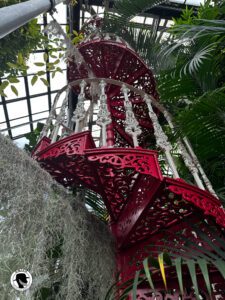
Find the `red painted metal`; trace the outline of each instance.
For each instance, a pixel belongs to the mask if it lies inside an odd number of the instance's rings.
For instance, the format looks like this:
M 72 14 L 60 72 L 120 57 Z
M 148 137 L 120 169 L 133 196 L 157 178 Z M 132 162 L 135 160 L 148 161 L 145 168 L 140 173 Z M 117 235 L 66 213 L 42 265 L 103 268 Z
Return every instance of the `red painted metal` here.
M 131 91 L 129 97 L 132 103 L 134 114 L 142 129 L 142 134 L 139 138 L 139 143 L 142 147 L 133 148 L 132 138 L 124 131 L 125 112 L 123 103 L 125 98 L 118 87 L 109 83 L 106 88 L 107 102 L 113 122 L 107 128 L 107 148 L 96 148 L 91 133 L 87 131 L 69 136 L 50 145 L 50 139 L 44 138 L 40 141 L 33 153 L 33 157 L 59 182 L 65 186 L 73 187 L 80 183 L 91 189 L 102 196 L 111 218 L 111 229 L 115 237 L 117 248 L 117 268 L 121 275 L 121 280 L 125 281 L 133 277 L 136 271 L 141 268 L 141 263 L 151 250 L 157 250 L 156 245 L 163 247 L 165 239 L 180 247 L 184 247 L 184 242 L 178 240 L 177 233 L 182 232 L 182 236 L 187 236 L 193 238 L 193 230 L 189 224 L 197 224 L 205 233 L 210 225 L 217 226 L 218 234 L 225 225 L 225 211 L 221 206 L 219 200 L 209 193 L 187 183 L 182 180 L 163 177 L 160 168 L 156 151 L 147 150 L 147 139 L 153 139 L 152 124 L 148 114 L 147 107 L 142 98 Z M 78 69 L 72 58 L 68 62 L 68 77 L 69 81 L 88 77 L 88 71 L 92 71 L 95 76 L 101 78 L 112 78 L 132 85 L 158 98 L 153 74 L 135 52 L 123 42 L 98 38 L 93 41 L 81 43 L 79 49 L 85 61 Z M 163 288 L 162 278 L 156 274 L 155 277 L 159 290 L 157 299 L 178 299 L 177 294 L 172 295 L 159 293 Z M 156 299 L 151 296 L 149 288 L 143 286 L 138 291 L 138 299 Z M 174 270 L 167 268 L 170 279 L 171 288 L 178 288 Z M 207 248 L 208 244 L 201 240 L 196 240 Z M 187 295 L 185 299 L 196 299 L 191 295 Z M 191 281 L 187 279 L 186 283 L 191 286 Z M 89 95 L 89 85 L 85 92 Z M 208 225 L 201 220 L 207 220 Z M 211 271 L 215 276 L 216 270 Z M 74 87 L 76 92 L 80 88 Z M 214 282 L 220 283 L 220 279 Z M 208 232 L 209 237 L 213 240 Z
M 32 157 L 35 158 L 37 157 L 37 154 L 49 146 L 51 142 L 51 139 L 47 138 L 48 137 L 43 137 L 38 143 L 35 147 L 32 152 Z

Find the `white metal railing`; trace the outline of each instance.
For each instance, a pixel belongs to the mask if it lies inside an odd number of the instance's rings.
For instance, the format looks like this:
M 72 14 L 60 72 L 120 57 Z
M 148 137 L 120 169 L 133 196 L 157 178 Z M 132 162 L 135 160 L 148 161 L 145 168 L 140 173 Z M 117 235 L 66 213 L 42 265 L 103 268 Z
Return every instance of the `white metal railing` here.
M 103 147 L 107 146 L 107 125 L 108 125 L 112 122 L 111 117 L 111 115 L 108 109 L 107 98 L 106 94 L 105 93 L 105 88 L 106 84 L 104 80 L 101 80 L 99 85 L 100 89 L 99 106 L 99 108 L 97 116 L 96 124 L 100 126 L 101 128 L 101 143 Z
M 71 121 L 75 123 L 75 133 L 78 133 L 80 129 L 80 124 L 85 118 L 85 112 L 86 112 L 84 107 L 85 95 L 84 88 L 85 90 L 86 82 L 83 80 L 80 84 L 80 93 L 78 97 L 78 100 L 76 109 L 73 114 Z
M 132 138 L 134 146 L 135 147 L 139 146 L 138 141 L 138 136 L 140 136 L 142 132 L 142 131 L 136 119 L 132 108 L 132 104 L 129 99 L 128 94 L 129 89 L 127 88 L 125 84 L 123 84 L 121 89 L 123 93 L 124 97 L 124 107 L 126 116 L 125 125 L 125 132 L 129 134 Z
M 129 92 L 131 91 L 140 96 L 148 109 L 148 113 L 152 123 L 157 146 L 164 153 L 167 164 L 174 178 L 179 178 L 179 176 L 172 152 L 173 147 L 159 122 L 158 117 L 153 108 L 157 108 L 164 116 L 173 133 L 174 127 L 171 115 L 159 102 L 150 95 L 147 94 L 142 90 L 137 89 L 130 85 L 113 79 L 103 78 L 86 78 L 77 80 L 62 88 L 57 94 L 51 111 L 40 137 L 50 136 L 53 144 L 60 135 L 60 139 L 73 133 L 78 133 L 88 129 L 88 120 L 93 120 L 94 125 L 92 129 L 92 137 L 99 142 L 96 146 L 107 147 L 107 142 L 108 134 L 107 127 L 112 121 L 109 106 L 110 99 L 107 99 L 106 85 L 111 84 L 120 87 L 124 100 L 124 109 L 125 115 L 124 130 L 132 139 L 134 147 L 139 147 L 138 137 L 142 134 L 142 130 L 136 118 L 133 110 L 132 103 L 129 98 Z M 210 192 L 216 196 L 211 184 L 200 164 L 187 138 L 183 139 L 179 138 L 176 143 L 178 153 L 182 158 L 186 166 L 192 175 L 197 186 L 202 189 L 207 188 Z M 70 120 L 67 107 L 68 103 L 68 96 L 70 87 L 79 85 L 80 89 L 77 106 Z M 98 94 L 97 101 L 93 102 L 93 99 L 87 99 L 86 95 L 90 95 L 91 91 L 90 87 L 91 83 L 98 87 Z M 61 93 L 66 91 L 66 95 L 64 99 L 59 113 L 56 115 L 56 109 Z M 95 95 L 96 97 L 96 88 Z

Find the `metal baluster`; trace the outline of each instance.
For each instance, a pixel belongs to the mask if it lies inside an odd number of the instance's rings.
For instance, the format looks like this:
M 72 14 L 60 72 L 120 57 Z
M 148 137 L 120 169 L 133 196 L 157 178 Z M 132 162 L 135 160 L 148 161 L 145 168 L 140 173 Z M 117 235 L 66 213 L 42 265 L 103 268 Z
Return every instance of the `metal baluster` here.
M 75 122 L 75 133 L 78 133 L 80 130 L 80 123 L 85 117 L 85 111 L 84 107 L 85 95 L 84 91 L 86 84 L 86 83 L 83 79 L 80 84 L 80 93 L 78 97 L 78 101 L 77 106 L 73 114 L 73 118 L 72 116 L 71 121 Z
M 52 143 L 56 142 L 60 126 L 65 122 L 66 112 L 67 105 L 68 103 L 68 99 L 69 89 L 67 89 L 66 94 L 64 99 L 59 113 L 56 119 L 56 122 L 54 126 L 54 130 L 52 132 L 50 137 L 51 139 L 51 143 Z
M 179 138 L 177 142 L 178 148 L 182 157 L 185 165 L 187 167 L 194 178 L 196 185 L 200 188 L 204 190 L 205 190 L 205 188 L 201 179 L 198 173 L 199 169 L 198 166 L 194 160 L 192 156 L 196 154 L 190 152 L 191 155 L 190 156 L 186 148 L 182 142 L 180 138 Z M 174 127 L 173 123 L 172 123 L 168 113 L 164 111 L 164 115 L 173 133 L 174 131 Z M 210 192 L 215 195 L 215 191 L 211 188 L 206 185 L 209 189 Z M 196 159 L 198 158 L 195 155 Z
M 200 173 L 205 184 L 209 192 L 213 195 L 218 198 L 218 197 L 214 189 L 213 188 L 211 183 L 204 171 L 200 163 L 191 146 L 187 138 L 185 137 L 183 140 L 186 145 L 193 160 L 193 161 L 195 164 Z
M 177 169 L 170 151 L 172 150 L 172 146 L 170 142 L 169 143 L 168 138 L 162 129 L 161 125 L 159 124 L 157 116 L 153 110 L 151 103 L 151 99 L 146 95 L 145 95 L 144 99 L 148 107 L 149 112 L 149 116 L 152 121 L 154 130 L 154 134 L 156 139 L 156 143 L 165 153 L 167 161 L 172 171 L 174 178 L 179 178 L 179 175 Z
M 132 109 L 132 104 L 129 100 L 128 95 L 128 88 L 123 84 L 121 89 L 124 95 L 124 106 L 126 115 L 125 126 L 125 132 L 132 136 L 134 147 L 138 147 L 138 140 L 137 138 L 142 132 L 137 120 L 136 119 Z
M 106 84 L 104 80 L 101 80 L 99 85 L 100 89 L 100 104 L 99 111 L 97 115 L 97 117 L 96 124 L 100 126 L 102 129 L 102 145 L 104 148 L 107 144 L 107 131 L 106 133 L 107 125 L 108 125 L 112 122 L 110 113 L 108 110 L 107 101 L 107 97 L 105 93 L 105 88 Z

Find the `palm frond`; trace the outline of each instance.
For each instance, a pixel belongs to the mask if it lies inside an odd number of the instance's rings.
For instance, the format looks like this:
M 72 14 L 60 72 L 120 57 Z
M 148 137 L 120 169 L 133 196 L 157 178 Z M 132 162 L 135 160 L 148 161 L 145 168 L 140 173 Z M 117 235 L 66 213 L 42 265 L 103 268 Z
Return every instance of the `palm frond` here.
M 105 222 L 107 222 L 109 216 L 106 208 L 101 196 L 91 190 L 85 189 L 84 192 L 85 193 L 84 197 L 85 203 L 89 210 L 100 219 Z
M 167 2 L 168 1 L 162 0 L 141 0 L 137 1 L 131 0 L 117 0 L 115 3 L 115 8 L 118 14 L 119 14 L 125 19 L 129 19 L 132 17 L 144 12 L 144 11 L 153 7 L 160 4 Z
M 225 236 L 220 237 L 212 228 L 209 231 L 209 235 L 213 237 L 213 243 L 206 233 L 193 226 L 193 230 L 214 252 L 208 250 L 203 246 L 199 246 L 199 241 L 194 239 L 185 237 L 178 234 L 177 238 L 181 243 L 179 248 L 171 241 L 164 241 L 163 244 L 158 245 L 149 245 L 145 250 L 148 248 L 148 250 L 151 255 L 143 260 L 143 268 L 137 271 L 134 280 L 130 279 L 123 283 L 117 282 L 117 288 L 110 290 L 111 296 L 110 298 L 108 293 L 107 299 L 114 299 L 111 295 L 118 295 L 117 290 L 123 291 L 119 299 L 120 300 L 125 299 L 132 291 L 133 299 L 136 299 L 138 285 L 144 282 L 148 282 L 152 292 L 154 292 L 156 287 L 155 280 L 160 273 L 166 283 L 166 276 L 168 268 L 172 269 L 176 272 L 176 276 L 179 288 L 182 295 L 185 287 L 183 280 L 184 274 L 186 277 L 189 273 L 195 293 L 196 299 L 200 299 L 198 278 L 200 270 L 203 277 L 209 295 L 210 297 L 212 293 L 209 270 L 213 265 L 224 278 L 225 264 Z M 160 258 L 160 263 L 156 257 Z
M 177 119 L 180 127 L 180 133 L 181 131 L 185 134 L 193 141 L 195 146 L 199 145 L 198 146 L 198 153 L 206 159 L 216 154 L 221 154 L 225 152 L 225 123 L 224 119 L 225 113 L 225 88 L 221 88 L 211 92 L 206 93 L 197 100 L 187 109 L 181 113 Z
M 215 49 L 217 44 L 215 43 L 199 49 L 190 60 L 190 61 L 187 62 L 183 69 L 185 75 L 187 75 L 187 71 L 189 71 L 190 74 L 192 74 L 198 71 L 200 67 L 203 63 L 203 60 L 208 59 L 210 55 L 211 57 L 211 52 Z

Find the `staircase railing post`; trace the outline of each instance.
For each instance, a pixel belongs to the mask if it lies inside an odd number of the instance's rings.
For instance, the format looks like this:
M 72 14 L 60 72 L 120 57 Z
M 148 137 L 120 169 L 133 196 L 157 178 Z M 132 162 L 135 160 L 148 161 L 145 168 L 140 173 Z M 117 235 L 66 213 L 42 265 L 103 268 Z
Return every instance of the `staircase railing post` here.
M 139 146 L 138 141 L 138 137 L 142 132 L 142 131 L 137 120 L 136 119 L 132 108 L 132 104 L 129 99 L 128 96 L 128 88 L 123 84 L 121 89 L 124 95 L 124 106 L 126 118 L 125 121 L 125 132 L 129 134 L 132 138 L 134 147 L 138 147 Z
M 86 83 L 83 79 L 80 84 L 80 93 L 78 97 L 77 107 L 76 108 L 73 114 L 71 121 L 75 122 L 75 133 L 78 133 L 80 130 L 80 122 L 85 119 L 85 107 L 84 109 L 85 94 L 84 90 L 86 85 Z
M 103 147 L 107 146 L 107 125 L 111 124 L 112 120 L 111 119 L 111 115 L 108 109 L 107 102 L 107 97 L 105 93 L 105 88 L 106 84 L 105 81 L 101 80 L 99 85 L 100 89 L 100 102 L 99 111 L 97 115 L 97 119 L 96 124 L 99 125 L 102 129 L 102 145 Z
M 172 146 L 168 139 L 167 135 L 164 132 L 160 124 L 159 124 L 157 116 L 153 110 L 151 103 L 151 99 L 149 97 L 145 96 L 144 99 L 148 107 L 149 116 L 152 121 L 153 126 L 154 130 L 154 134 L 156 139 L 156 143 L 164 152 L 168 163 L 172 171 L 174 178 L 179 178 L 179 176 L 175 163 L 171 154 Z

